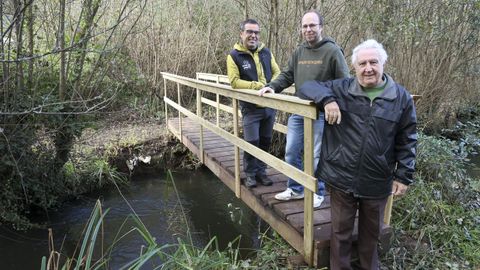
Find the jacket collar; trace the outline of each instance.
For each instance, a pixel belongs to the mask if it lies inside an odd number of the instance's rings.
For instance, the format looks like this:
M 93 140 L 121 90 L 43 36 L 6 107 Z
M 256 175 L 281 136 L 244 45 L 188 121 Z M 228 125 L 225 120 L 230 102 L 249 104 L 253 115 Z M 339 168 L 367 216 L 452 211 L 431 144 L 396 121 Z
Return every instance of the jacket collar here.
M 234 49 L 240 52 L 247 53 L 251 53 L 251 51 L 246 48 L 241 42 L 239 42 L 234 45 Z M 253 52 L 259 52 L 266 46 L 263 43 L 259 42 L 257 49 Z
M 393 100 L 398 97 L 397 96 L 396 85 L 393 79 L 388 75 L 384 73 L 383 76 L 387 81 L 384 91 L 377 97 L 382 98 L 388 100 Z M 348 92 L 350 94 L 356 96 L 367 96 L 359 83 L 357 78 L 355 78 L 354 83 L 349 87 Z

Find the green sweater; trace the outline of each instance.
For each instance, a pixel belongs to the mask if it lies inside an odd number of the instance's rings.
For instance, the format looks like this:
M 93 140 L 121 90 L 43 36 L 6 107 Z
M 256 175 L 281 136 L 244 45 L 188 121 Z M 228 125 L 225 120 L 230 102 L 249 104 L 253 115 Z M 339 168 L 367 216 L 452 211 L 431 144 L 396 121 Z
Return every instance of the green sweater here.
M 349 69 L 342 51 L 338 45 L 330 38 L 324 38 L 312 47 L 311 47 L 305 42 L 299 45 L 293 53 L 289 60 L 288 65 L 280 74 L 276 79 L 267 84 L 269 86 L 277 93 L 290 86 L 295 83 L 296 94 L 302 84 L 309 80 L 325 81 L 348 77 L 349 77 Z

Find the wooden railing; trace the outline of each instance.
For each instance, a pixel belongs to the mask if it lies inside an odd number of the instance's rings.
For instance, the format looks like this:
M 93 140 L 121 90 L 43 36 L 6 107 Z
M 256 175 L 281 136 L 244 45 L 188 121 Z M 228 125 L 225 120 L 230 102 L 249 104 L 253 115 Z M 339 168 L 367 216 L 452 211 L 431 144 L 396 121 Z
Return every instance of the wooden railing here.
M 243 149 L 278 171 L 300 183 L 305 189 L 304 218 L 304 240 L 303 253 L 306 262 L 312 265 L 313 261 L 313 195 L 317 190 L 317 181 L 314 176 L 313 151 L 313 121 L 317 119 L 317 109 L 311 101 L 303 100 L 290 95 L 280 94 L 270 94 L 266 97 L 259 97 L 255 91 L 244 89 L 232 89 L 229 84 L 228 77 L 224 75 L 205 73 L 197 73 L 197 79 L 189 78 L 163 72 L 165 92 L 164 100 L 166 104 L 171 106 L 179 111 L 179 128 L 180 134 L 176 134 L 181 139 L 182 125 L 181 116 L 184 115 L 193 119 L 201 125 L 200 132 L 200 161 L 204 162 L 203 151 L 203 128 L 207 128 L 235 145 L 235 195 L 241 199 L 239 149 Z M 238 99 L 289 113 L 294 113 L 304 117 L 304 171 L 299 170 L 280 159 L 250 144 L 239 137 L 239 118 L 241 114 L 238 108 Z M 182 90 L 180 86 L 186 86 L 196 90 L 196 113 L 190 111 L 180 104 Z M 220 110 L 233 114 L 233 134 L 220 127 Z M 216 109 L 216 125 L 202 118 L 202 107 L 204 103 Z M 177 103 L 167 96 L 167 81 L 175 82 L 177 86 Z M 391 220 L 391 214 L 393 203 L 393 196 L 389 196 L 385 210 L 384 223 L 389 225 Z M 287 133 L 287 127 L 279 123 L 275 123 L 274 129 L 283 133 Z M 202 92 L 207 92 L 215 94 L 216 99 L 212 100 L 202 96 Z M 232 106 L 220 103 L 221 96 L 230 98 Z M 291 87 L 281 92 L 292 94 L 295 90 Z M 168 109 L 165 105 L 165 114 L 168 118 Z M 414 100 L 418 100 L 419 96 L 414 95 Z M 290 244 L 300 251 L 294 244 Z
M 317 180 L 314 176 L 313 151 L 313 122 L 318 117 L 317 109 L 311 101 L 303 100 L 293 96 L 278 94 L 268 94 L 268 97 L 259 97 L 255 91 L 243 89 L 233 89 L 228 85 L 222 84 L 222 78 L 217 79 L 213 82 L 209 82 L 162 72 L 164 80 L 164 90 L 165 114 L 168 118 L 168 107 L 172 107 L 178 111 L 179 121 L 179 134 L 175 134 L 182 140 L 182 123 L 181 119 L 183 115 L 192 119 L 200 125 L 200 160 L 203 161 L 203 129 L 207 128 L 228 141 L 234 145 L 235 165 L 235 195 L 241 199 L 240 166 L 240 149 L 248 152 L 283 174 L 293 179 L 304 186 L 304 239 L 303 248 L 290 244 L 303 253 L 305 260 L 309 265 L 313 265 L 314 247 L 313 214 L 313 195 L 317 190 Z M 289 113 L 294 113 L 304 117 L 304 172 L 278 158 L 245 141 L 239 137 L 239 119 L 238 100 L 246 101 Z M 233 134 L 223 129 L 217 124 L 221 121 L 217 118 L 217 123 L 212 123 L 202 117 L 202 104 L 207 104 L 216 108 L 217 116 L 220 110 L 229 111 L 233 114 Z M 181 99 L 183 88 L 187 88 L 191 91 L 196 91 L 196 112 L 193 112 L 182 106 Z M 177 95 L 177 102 L 168 96 L 167 81 L 176 83 Z M 226 105 L 220 103 L 220 96 L 229 98 L 233 101 L 231 109 Z M 203 92 L 216 94 L 216 101 L 208 100 L 202 97 Z

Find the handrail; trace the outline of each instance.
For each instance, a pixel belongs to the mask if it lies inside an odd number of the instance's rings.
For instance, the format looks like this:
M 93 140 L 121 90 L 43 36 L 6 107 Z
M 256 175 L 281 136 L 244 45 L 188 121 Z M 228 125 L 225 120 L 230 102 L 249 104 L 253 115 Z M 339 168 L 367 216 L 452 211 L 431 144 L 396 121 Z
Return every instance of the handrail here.
M 210 73 L 205 73 L 197 72 L 196 74 L 197 79 L 204 80 L 212 82 L 216 82 L 224 84 L 230 85 L 230 82 L 227 75 Z M 291 95 L 295 93 L 295 89 L 293 85 L 281 91 L 281 94 L 291 94 Z
M 213 82 L 221 83 L 223 84 L 230 85 L 230 80 L 229 82 L 228 76 L 220 74 L 206 73 L 197 72 L 196 74 L 196 78 L 200 80 L 203 80 Z
M 278 110 L 292 113 L 312 119 L 317 119 L 317 110 L 312 101 L 300 99 L 298 97 L 272 93 L 265 94 L 269 98 L 258 96 L 256 91 L 254 91 L 247 89 L 233 89 L 229 86 L 198 80 L 169 73 L 161 72 L 164 78 L 171 81 L 176 82 L 189 87 L 196 88 L 212 93 L 217 93 L 223 96 L 232 98 L 257 104 L 265 107 L 269 107 Z
M 306 261 L 309 265 L 313 265 L 314 260 L 313 201 L 313 194 L 317 191 L 318 185 L 317 180 L 314 176 L 313 167 L 313 122 L 317 117 L 318 113 L 315 105 L 310 101 L 299 99 L 298 97 L 271 93 L 267 94 L 268 98 L 258 96 L 256 91 L 252 91 L 247 89 L 233 89 L 228 85 L 223 85 L 219 83 L 218 77 L 214 79 L 215 83 L 198 80 L 164 72 L 162 74 L 165 86 L 168 81 L 177 82 L 177 103 L 167 96 L 166 86 L 164 93 L 164 102 L 178 111 L 180 120 L 183 114 L 191 119 L 232 143 L 235 151 L 235 192 L 237 197 L 241 197 L 240 174 L 239 148 L 250 153 L 281 173 L 293 179 L 304 186 L 305 201 L 304 202 L 304 242 L 303 249 L 295 245 L 296 249 L 304 255 Z M 258 104 L 262 106 L 303 116 L 305 125 L 304 138 L 305 149 L 309 149 L 304 151 L 305 171 L 300 170 L 282 160 L 243 140 L 238 134 L 238 115 L 237 100 L 246 101 L 252 103 Z M 201 91 L 217 94 L 217 105 L 219 95 L 232 98 L 234 119 L 234 134 L 233 134 L 202 118 Z M 192 112 L 180 104 L 181 96 L 181 89 L 180 85 L 187 86 L 197 90 L 197 113 Z M 182 121 L 179 122 L 179 134 L 175 134 L 181 137 Z M 201 160 L 203 160 L 203 143 L 200 144 Z M 168 110 L 165 108 L 166 118 L 168 118 Z M 200 134 L 201 141 L 204 134 Z

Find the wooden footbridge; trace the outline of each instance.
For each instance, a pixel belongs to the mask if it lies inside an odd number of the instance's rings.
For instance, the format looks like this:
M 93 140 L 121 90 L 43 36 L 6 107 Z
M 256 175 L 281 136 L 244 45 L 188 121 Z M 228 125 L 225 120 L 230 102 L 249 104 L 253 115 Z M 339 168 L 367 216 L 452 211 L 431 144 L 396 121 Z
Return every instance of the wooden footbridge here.
M 317 181 L 314 176 L 313 155 L 313 122 L 317 116 L 317 108 L 310 102 L 290 95 L 278 94 L 270 94 L 266 97 L 261 97 L 251 90 L 236 90 L 231 88 L 225 75 L 198 73 L 195 79 L 162 72 L 164 80 L 164 93 L 165 111 L 168 129 L 199 158 L 202 163 L 206 166 L 243 201 L 300 253 L 308 265 L 319 267 L 328 266 L 329 257 L 330 221 L 330 197 L 327 195 L 325 200 L 319 208 L 313 208 L 313 195 L 317 188 Z M 295 113 L 304 117 L 305 134 L 304 171 L 299 170 L 280 159 L 244 141 L 240 135 L 238 100 L 246 101 L 289 113 Z M 259 186 L 249 190 L 241 183 L 244 176 L 242 162 L 243 151 L 246 151 L 268 164 L 267 174 L 275 183 L 271 186 Z M 274 198 L 275 194 L 284 190 L 288 176 L 305 186 L 305 200 L 279 201 Z M 390 197 L 386 210 L 381 240 L 382 244 L 388 245 L 391 234 L 391 230 L 389 225 L 392 202 Z M 181 105 L 186 102 L 187 96 L 190 104 L 196 104 L 196 111 L 193 112 Z M 285 134 L 288 129 L 283 125 L 276 123 L 274 129 Z M 354 230 L 354 238 L 358 231 Z M 169 85 L 176 86 L 169 89 Z

